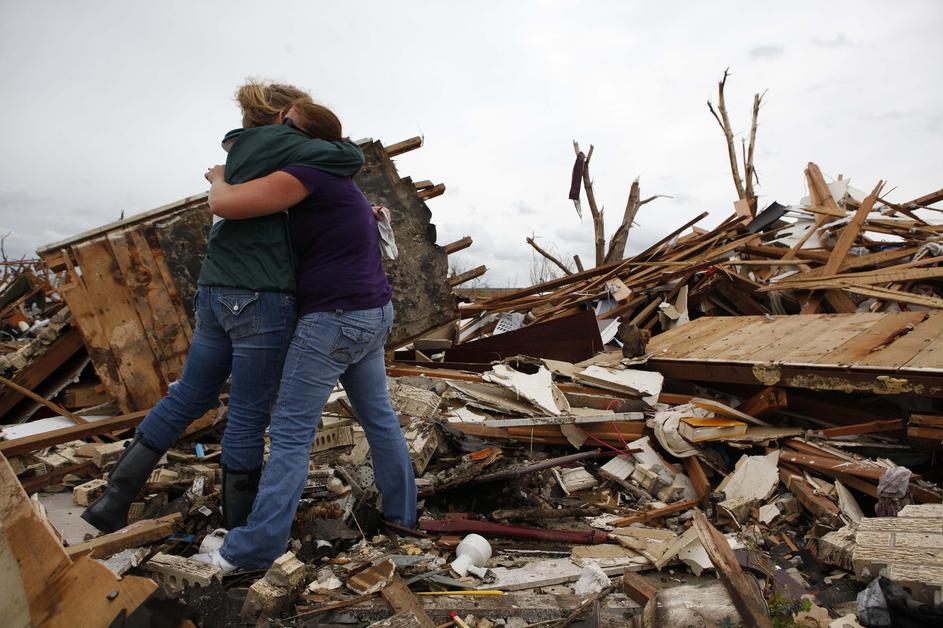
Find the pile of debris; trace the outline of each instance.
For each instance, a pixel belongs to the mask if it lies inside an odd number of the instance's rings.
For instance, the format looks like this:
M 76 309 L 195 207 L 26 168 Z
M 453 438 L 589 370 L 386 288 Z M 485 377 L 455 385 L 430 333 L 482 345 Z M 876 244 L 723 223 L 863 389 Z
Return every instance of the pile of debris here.
M 403 220 L 440 269 L 420 295 L 399 296 L 410 331 L 398 333 L 388 365 L 389 391 L 409 445 L 420 497 L 417 530 L 383 523 L 367 443 L 341 387 L 325 407 L 288 550 L 269 570 L 228 575 L 188 557 L 220 543 L 220 440 L 226 412 L 213 412 L 195 423 L 161 462 L 132 507 L 129 528 L 99 537 L 78 515 L 105 486 L 107 474 L 134 428 L 179 372 L 190 340 L 185 287 L 192 278 L 192 258 L 167 244 L 202 233 L 206 202 L 200 196 L 44 248 L 26 290 L 7 279 L 4 300 L 3 384 L 30 408 L 4 406 L 0 474 L 4 486 L 3 569 L 20 576 L 3 601 L 21 624 L 59 621 L 81 607 L 92 625 L 107 625 L 122 612 L 159 613 L 209 626 L 273 620 L 285 624 L 405 626 L 724 625 L 866 626 L 927 625 L 943 621 L 943 494 L 934 462 L 943 442 L 943 340 L 941 227 L 916 213 L 943 198 L 941 191 L 902 205 L 856 191 L 842 178 L 828 185 L 814 163 L 806 171 L 810 195 L 794 206 L 772 205 L 754 217 L 750 203 L 737 203 L 738 213 L 708 232 L 686 223 L 638 255 L 461 305 L 433 302 L 461 281 L 444 276 L 447 253 L 469 246 L 470 239 L 435 248 L 424 202 L 445 188 L 398 178 L 388 157 L 400 150 L 370 142 L 373 164 L 362 182 L 382 204 L 415 218 Z M 391 274 L 404 292 L 414 271 L 405 263 Z

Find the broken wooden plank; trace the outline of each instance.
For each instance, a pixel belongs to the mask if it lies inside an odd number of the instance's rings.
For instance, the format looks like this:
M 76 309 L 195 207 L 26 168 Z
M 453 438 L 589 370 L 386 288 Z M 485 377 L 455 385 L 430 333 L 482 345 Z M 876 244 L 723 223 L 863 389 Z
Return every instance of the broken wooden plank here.
M 141 546 L 165 538 L 173 533 L 177 524 L 182 520 L 182 516 L 179 512 L 157 519 L 141 520 L 119 531 L 97 537 L 89 541 L 67 547 L 65 552 L 74 559 L 80 556 L 88 555 L 92 558 L 106 558 L 122 550 Z
M 623 590 L 629 598 L 643 606 L 656 596 L 657 589 L 642 577 L 628 569 L 623 572 L 622 579 L 622 584 Z
M 0 568 L 4 574 L 4 586 L 0 594 L 5 618 L 8 622 L 14 619 L 36 626 L 72 626 L 80 616 L 87 625 L 109 625 L 118 617 L 133 612 L 156 588 L 156 584 L 146 578 L 126 576 L 119 580 L 104 566 L 85 556 L 73 562 L 36 513 L 4 456 L 0 456 Z
M 373 593 L 382 589 L 393 577 L 396 573 L 396 568 L 393 562 L 389 560 L 385 560 L 362 571 L 349 578 L 346 586 L 356 593 L 363 595 Z
M 696 510 L 694 514 L 694 527 L 703 546 L 741 616 L 749 625 L 761 628 L 772 628 L 772 626 L 766 604 L 761 592 L 755 581 L 743 572 L 737 559 L 724 536 L 710 524 L 703 512 Z
M 824 266 L 823 275 L 832 275 L 838 272 L 843 262 L 858 236 L 865 221 L 880 193 L 885 181 L 879 181 L 873 190 L 862 202 L 852 219 L 842 230 L 837 242 L 832 250 L 828 260 Z M 816 298 L 814 294 L 802 309 L 801 314 L 812 314 L 817 312 L 821 298 Z M 836 308 L 836 311 L 846 311 L 847 308 Z M 851 304 L 851 312 L 855 311 L 854 304 Z M 837 299 L 841 298 L 834 294 L 829 296 L 833 296 Z
M 394 611 L 396 613 L 410 613 L 419 621 L 419 625 L 423 628 L 434 628 L 436 624 L 431 619 L 401 577 L 394 573 L 388 584 L 380 589 L 380 593 Z
M 711 491 L 711 487 L 703 468 L 696 456 L 691 456 L 684 459 L 684 464 L 686 472 L 700 499 L 703 499 L 709 495 Z
M 756 417 L 760 417 L 764 414 L 782 409 L 788 406 L 788 400 L 786 391 L 781 388 L 773 386 L 769 386 L 744 401 L 737 409 L 742 412 L 750 416 Z
M 494 419 L 485 420 L 482 424 L 488 427 L 508 428 L 513 427 L 540 426 L 551 426 L 563 424 L 577 424 L 596 423 L 603 424 L 611 422 L 644 421 L 645 417 L 644 412 L 623 412 L 619 413 L 599 414 L 564 414 L 553 416 L 543 416 L 522 418 Z
M 473 239 L 469 236 L 464 236 L 463 238 L 448 244 L 443 247 L 447 255 L 450 255 L 470 247 L 473 243 Z
M 695 506 L 699 503 L 700 499 L 692 499 L 690 500 L 684 500 L 661 508 L 657 508 L 650 511 L 613 520 L 608 523 L 614 526 L 626 526 L 635 523 L 640 523 L 682 512 Z
M 121 385 L 128 393 L 128 405 L 122 406 L 122 410 L 129 411 L 151 407 L 162 399 L 165 388 L 154 368 L 155 357 L 140 319 L 131 302 L 131 294 L 105 237 L 84 242 L 73 247 L 82 275 L 86 296 L 93 302 L 92 311 L 105 335 L 109 352 L 115 357 Z M 112 388 L 113 382 L 102 380 L 121 405 L 123 400 Z
M 29 398 L 43 405 L 59 415 L 68 418 L 77 424 L 83 424 L 88 422 L 85 419 L 71 412 L 44 398 L 30 390 L 4 377 L 0 376 L 0 384 L 4 385 Z
M 423 138 L 420 136 L 416 136 L 384 147 L 387 156 L 391 158 L 410 151 L 420 148 L 423 144 Z
M 417 191 L 419 198 L 425 201 L 441 195 L 445 193 L 446 185 L 441 183 L 425 189 Z
M 91 436 L 111 433 L 122 430 L 135 427 L 143 420 L 148 411 L 142 411 L 114 417 L 50 431 L 21 438 L 7 441 L 0 441 L 0 452 L 7 456 L 15 456 L 78 439 L 87 438 Z
M 904 423 L 903 419 L 887 419 L 829 428 L 818 430 L 814 435 L 826 438 L 832 438 L 884 432 L 903 431 L 904 427 Z
M 845 291 L 886 301 L 909 304 L 938 309 L 943 309 L 943 299 L 927 296 L 920 295 L 908 292 L 874 286 L 855 285 L 853 284 L 843 288 Z
M 477 278 L 483 275 L 488 271 L 487 266 L 481 265 L 465 272 L 448 278 L 449 286 L 454 287 Z
M 795 495 L 800 504 L 815 518 L 820 518 L 830 525 L 836 528 L 841 527 L 840 511 L 834 503 L 818 493 L 816 489 L 808 484 L 804 478 L 795 468 L 780 463 L 779 475 L 781 481 L 791 493 Z

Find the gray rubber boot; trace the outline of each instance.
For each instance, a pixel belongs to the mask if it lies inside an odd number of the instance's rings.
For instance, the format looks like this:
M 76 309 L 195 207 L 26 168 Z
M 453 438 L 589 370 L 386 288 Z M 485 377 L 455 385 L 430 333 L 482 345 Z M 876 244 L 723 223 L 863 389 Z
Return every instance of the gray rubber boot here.
M 127 517 L 131 504 L 137 496 L 164 453 L 148 446 L 136 435 L 119 458 L 109 474 L 108 484 L 104 493 L 95 500 L 81 515 L 82 519 L 103 532 L 111 533 L 128 525 Z

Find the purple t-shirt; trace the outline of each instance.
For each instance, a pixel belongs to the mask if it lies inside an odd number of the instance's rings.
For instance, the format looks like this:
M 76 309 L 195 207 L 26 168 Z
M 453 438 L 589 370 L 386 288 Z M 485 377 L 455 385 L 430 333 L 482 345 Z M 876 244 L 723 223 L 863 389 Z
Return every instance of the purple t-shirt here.
M 322 311 L 370 309 L 383 306 L 391 299 L 392 291 L 382 266 L 377 222 L 371 205 L 351 177 L 334 175 L 308 166 L 292 165 L 281 169 L 296 178 L 310 191 L 309 196 L 288 211 L 292 246 L 296 261 L 297 298 L 299 315 Z

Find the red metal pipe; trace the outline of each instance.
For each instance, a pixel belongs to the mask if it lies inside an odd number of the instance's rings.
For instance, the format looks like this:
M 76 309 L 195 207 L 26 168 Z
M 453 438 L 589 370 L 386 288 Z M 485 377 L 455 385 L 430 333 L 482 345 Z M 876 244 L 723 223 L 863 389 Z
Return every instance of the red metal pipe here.
M 420 529 L 438 532 L 463 533 L 476 533 L 486 536 L 492 536 L 512 538 L 522 538 L 576 544 L 598 544 L 605 543 L 608 539 L 608 534 L 604 532 L 595 530 L 587 531 L 551 530 L 510 525 L 478 520 L 460 519 L 437 520 L 433 519 L 424 519 L 419 522 Z

